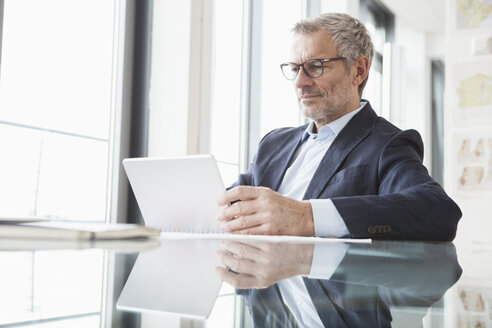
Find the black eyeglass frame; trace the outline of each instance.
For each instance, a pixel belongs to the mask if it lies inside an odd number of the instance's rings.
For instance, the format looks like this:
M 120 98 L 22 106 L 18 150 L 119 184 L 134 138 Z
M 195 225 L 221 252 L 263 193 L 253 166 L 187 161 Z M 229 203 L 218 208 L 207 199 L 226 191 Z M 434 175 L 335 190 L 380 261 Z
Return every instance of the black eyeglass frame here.
M 333 58 L 317 59 L 319 58 L 309 59 L 307 60 L 300 64 L 299 64 L 292 62 L 288 62 L 280 64 L 280 66 L 283 76 L 288 80 L 292 81 L 296 80 L 299 75 L 300 71 L 299 67 L 300 68 L 302 68 L 303 72 L 309 77 L 315 79 L 320 77 L 324 74 L 324 70 L 325 66 L 323 66 L 324 63 L 329 62 L 341 60 L 345 60 L 348 58 L 344 57 L 331 57 Z M 308 70 L 303 66 L 308 62 L 314 62 L 312 61 L 316 61 L 320 63 L 321 71 L 320 75 L 314 76 L 308 72 Z M 288 78 L 284 72 L 284 71 L 283 67 L 292 66 L 290 65 L 294 65 L 298 67 L 297 75 L 293 78 Z

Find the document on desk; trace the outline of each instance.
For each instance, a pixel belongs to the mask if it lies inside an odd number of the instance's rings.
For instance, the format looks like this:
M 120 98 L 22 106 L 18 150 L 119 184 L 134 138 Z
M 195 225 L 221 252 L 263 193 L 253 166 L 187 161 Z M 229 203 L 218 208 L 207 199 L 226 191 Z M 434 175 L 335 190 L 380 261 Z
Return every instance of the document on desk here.
M 161 232 L 160 239 L 203 239 L 224 240 L 247 241 L 254 241 L 277 242 L 281 243 L 285 242 L 292 243 L 335 243 L 339 242 L 350 243 L 371 243 L 372 239 L 361 239 L 339 238 L 334 238 L 328 237 L 324 238 L 318 237 L 290 236 L 264 235 L 248 235 L 224 233 L 195 233 L 173 232 Z
M 75 239 L 63 239 L 41 238 L 0 238 L 0 251 L 30 251 L 53 250 L 74 250 L 97 249 L 107 250 L 117 253 L 136 253 L 151 250 L 159 247 L 161 243 L 158 238 L 146 238 L 124 239 L 85 240 Z
M 31 216 L 0 216 L 0 224 L 15 224 L 24 223 L 39 222 L 48 221 L 48 219 L 47 218 L 43 218 Z
M 115 224 L 74 222 L 68 221 L 50 221 L 48 222 L 42 222 L 22 223 L 18 224 L 12 223 L 0 223 L 0 238 L 56 239 L 57 240 L 112 240 L 151 237 L 158 237 L 161 230 L 134 224 Z

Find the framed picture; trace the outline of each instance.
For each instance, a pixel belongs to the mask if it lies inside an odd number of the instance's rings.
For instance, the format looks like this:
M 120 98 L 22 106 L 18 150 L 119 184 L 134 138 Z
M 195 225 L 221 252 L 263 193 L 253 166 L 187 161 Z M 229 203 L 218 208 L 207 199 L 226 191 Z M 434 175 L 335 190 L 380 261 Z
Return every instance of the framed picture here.
M 462 135 L 455 136 L 454 148 L 455 164 L 455 169 L 454 182 L 457 190 L 463 192 L 475 192 L 483 194 L 483 192 L 492 192 L 492 132 L 489 134 Z
M 448 105 L 454 109 L 453 119 L 455 126 L 460 127 L 492 126 L 492 61 L 489 57 L 484 59 L 465 62 L 456 62 L 452 64 L 450 81 L 451 85 L 448 91 L 451 101 Z
M 492 28 L 492 0 L 453 0 L 454 3 L 452 16 L 454 19 L 454 30 L 458 32 L 476 29 Z
M 458 291 L 458 295 L 459 299 L 458 304 L 458 327 L 492 327 L 492 289 L 474 286 L 459 286 Z

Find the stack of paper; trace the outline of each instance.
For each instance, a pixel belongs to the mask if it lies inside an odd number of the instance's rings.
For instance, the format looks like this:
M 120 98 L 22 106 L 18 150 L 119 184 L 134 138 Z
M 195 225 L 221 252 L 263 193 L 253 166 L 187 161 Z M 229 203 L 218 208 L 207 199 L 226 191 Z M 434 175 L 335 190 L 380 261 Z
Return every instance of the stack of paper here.
M 83 240 L 106 240 L 157 237 L 161 234 L 159 229 L 146 227 L 142 225 L 130 224 L 85 223 L 65 221 L 47 221 L 42 219 L 30 218 L 0 218 L 0 238 L 22 238 L 45 239 L 60 239 Z

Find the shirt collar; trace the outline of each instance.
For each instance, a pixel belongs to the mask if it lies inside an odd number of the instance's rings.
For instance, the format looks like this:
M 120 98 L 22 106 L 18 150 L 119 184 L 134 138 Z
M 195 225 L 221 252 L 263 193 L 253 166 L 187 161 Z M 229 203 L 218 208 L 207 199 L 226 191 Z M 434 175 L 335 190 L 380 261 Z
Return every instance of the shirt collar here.
M 322 141 L 332 136 L 337 136 L 343 129 L 347 124 L 367 103 L 366 101 L 361 101 L 360 106 L 356 109 L 348 113 L 334 121 L 327 124 L 323 126 L 319 129 L 318 133 L 314 132 L 315 128 L 315 122 L 311 121 L 307 127 L 302 137 L 302 141 L 304 141 L 310 137 L 317 140 Z

